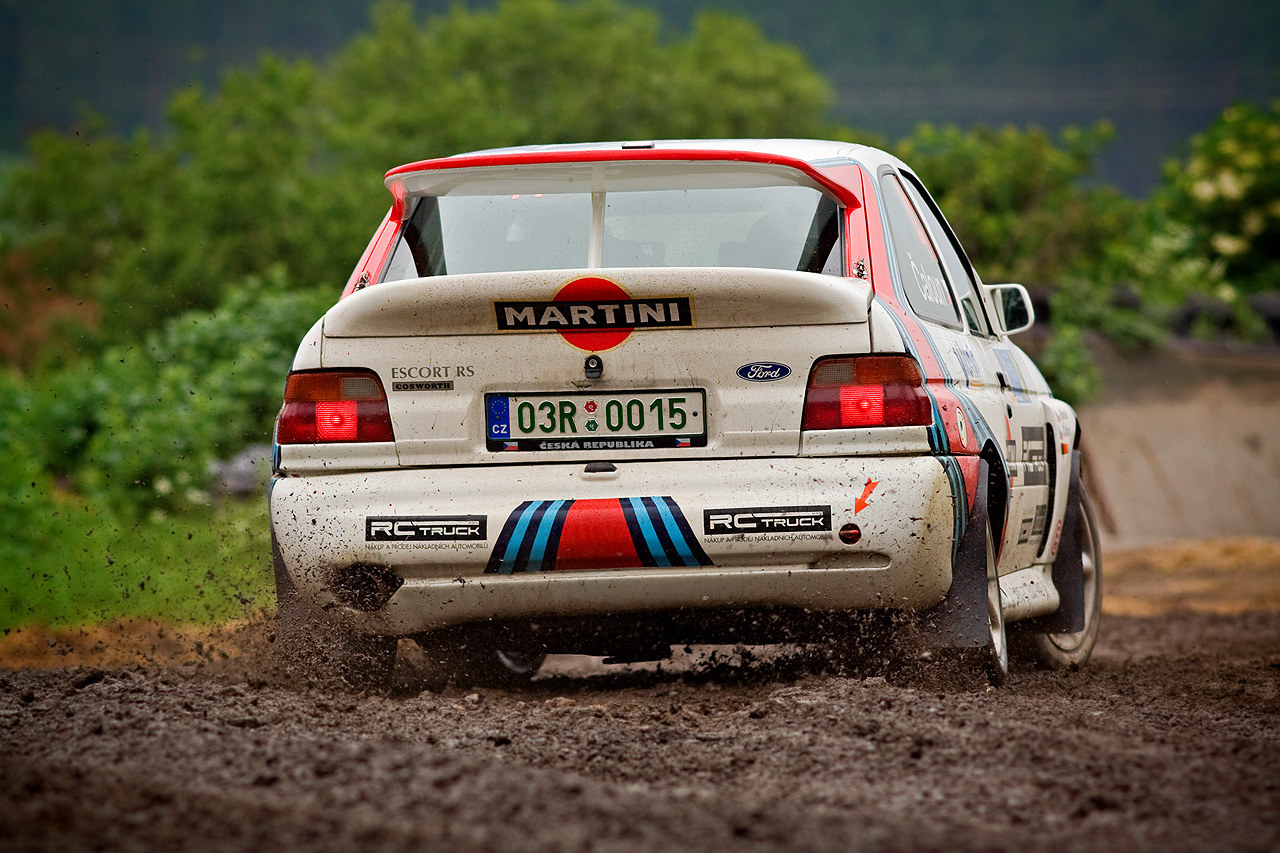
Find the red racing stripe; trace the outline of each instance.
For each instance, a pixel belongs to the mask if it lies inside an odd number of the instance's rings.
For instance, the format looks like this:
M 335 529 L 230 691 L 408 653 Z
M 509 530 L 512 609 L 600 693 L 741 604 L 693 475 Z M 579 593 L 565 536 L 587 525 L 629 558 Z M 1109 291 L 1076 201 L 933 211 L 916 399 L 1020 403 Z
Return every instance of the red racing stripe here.
M 611 569 L 640 567 L 643 563 L 636 552 L 619 499 L 587 499 L 574 501 L 567 514 L 561 531 L 555 562 L 555 570 Z

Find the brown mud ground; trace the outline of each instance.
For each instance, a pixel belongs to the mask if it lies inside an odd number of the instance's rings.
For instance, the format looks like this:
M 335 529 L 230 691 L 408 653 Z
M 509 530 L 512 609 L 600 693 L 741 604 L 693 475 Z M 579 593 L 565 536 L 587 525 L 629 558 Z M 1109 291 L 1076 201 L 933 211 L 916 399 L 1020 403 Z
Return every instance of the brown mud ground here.
M 1019 668 L 1001 690 L 915 666 L 868 678 L 831 675 L 806 651 L 682 656 L 659 667 L 606 667 L 592 659 L 554 658 L 536 682 L 519 690 L 421 690 L 412 654 L 405 655 L 391 694 L 352 696 L 295 689 L 280 679 L 271 661 L 270 620 L 211 631 L 148 625 L 114 626 L 89 632 L 15 631 L 0 646 L 0 850 L 618 850 L 1258 850 L 1280 850 L 1280 541 L 1257 538 L 1108 554 L 1106 620 L 1094 660 L 1080 672 L 1052 673 Z

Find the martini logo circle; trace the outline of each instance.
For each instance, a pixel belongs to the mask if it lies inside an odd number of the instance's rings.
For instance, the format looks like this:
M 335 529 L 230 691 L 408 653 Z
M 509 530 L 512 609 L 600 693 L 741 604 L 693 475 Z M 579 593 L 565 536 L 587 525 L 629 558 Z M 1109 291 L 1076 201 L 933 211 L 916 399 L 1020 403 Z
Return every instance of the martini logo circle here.
M 608 305 L 630 302 L 629 295 L 617 284 L 607 279 L 595 277 L 584 277 L 567 282 L 555 295 L 554 303 L 567 303 L 571 315 L 576 306 L 589 305 L 600 308 L 603 314 Z M 600 330 L 566 331 L 560 330 L 561 335 L 569 344 L 586 351 L 599 351 L 611 349 L 623 343 L 631 334 L 633 327 Z M 609 317 L 602 318 L 607 322 Z
M 614 281 L 597 276 L 584 276 L 565 283 L 549 301 L 497 301 L 494 305 L 498 330 L 504 332 L 557 331 L 568 344 L 585 351 L 604 351 L 620 345 L 635 331 L 651 329 L 693 328 L 691 298 L 684 296 L 663 296 L 635 299 Z

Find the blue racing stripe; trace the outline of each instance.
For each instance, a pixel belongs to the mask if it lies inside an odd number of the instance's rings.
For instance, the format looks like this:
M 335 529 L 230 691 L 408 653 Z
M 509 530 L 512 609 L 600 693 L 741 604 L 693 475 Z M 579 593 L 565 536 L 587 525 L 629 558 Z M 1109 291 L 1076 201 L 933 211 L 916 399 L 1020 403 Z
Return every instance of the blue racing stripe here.
M 518 520 L 503 556 L 501 565 L 499 573 L 513 573 L 519 552 L 532 519 L 545 501 L 531 501 L 524 510 Z
M 542 516 L 541 522 L 538 527 L 529 557 L 527 571 L 541 571 L 551 568 L 545 564 L 546 558 L 546 547 L 554 527 L 559 510 L 567 501 L 562 499 L 551 502 Z
M 701 564 L 692 551 L 683 531 L 679 527 L 669 505 L 670 498 L 665 497 L 654 497 L 653 501 L 671 540 L 686 567 L 695 567 Z
M 648 510 L 640 499 L 628 498 L 639 526 L 644 537 L 646 545 L 657 566 L 671 567 L 672 563 L 667 556 L 657 532 L 654 527 Z

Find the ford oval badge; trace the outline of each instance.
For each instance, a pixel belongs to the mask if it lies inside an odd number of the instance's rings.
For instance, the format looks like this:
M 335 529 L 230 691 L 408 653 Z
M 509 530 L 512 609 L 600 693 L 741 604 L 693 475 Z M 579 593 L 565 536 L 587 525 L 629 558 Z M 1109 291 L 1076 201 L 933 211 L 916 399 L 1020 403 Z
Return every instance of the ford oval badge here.
M 739 377 L 745 380 L 755 382 L 769 382 L 783 379 L 791 375 L 791 369 L 785 364 L 765 362 L 756 362 L 743 365 L 736 372 Z

